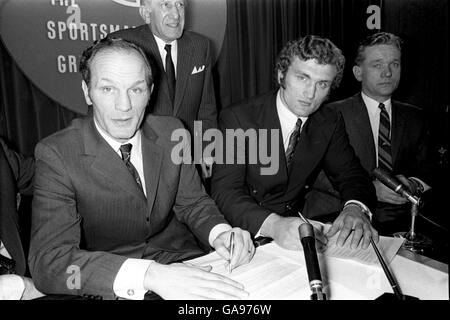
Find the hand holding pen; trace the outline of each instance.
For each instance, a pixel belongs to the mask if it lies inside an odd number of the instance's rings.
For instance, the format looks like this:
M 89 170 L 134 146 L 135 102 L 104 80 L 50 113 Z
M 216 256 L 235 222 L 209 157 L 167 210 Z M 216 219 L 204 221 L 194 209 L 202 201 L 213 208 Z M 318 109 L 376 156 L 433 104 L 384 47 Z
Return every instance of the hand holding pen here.
M 247 263 L 251 260 L 255 252 L 255 248 L 252 240 L 249 233 L 239 228 L 233 228 L 229 230 L 220 234 L 213 243 L 213 246 L 218 254 L 228 262 L 227 268 L 229 273 L 234 269 L 239 266 Z

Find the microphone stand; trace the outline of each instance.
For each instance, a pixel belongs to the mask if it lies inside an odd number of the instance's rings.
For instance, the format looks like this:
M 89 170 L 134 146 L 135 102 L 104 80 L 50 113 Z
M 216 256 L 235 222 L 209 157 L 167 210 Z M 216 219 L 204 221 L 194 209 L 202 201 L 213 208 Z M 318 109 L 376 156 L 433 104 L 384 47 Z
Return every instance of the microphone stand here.
M 405 240 L 403 247 L 405 249 L 415 253 L 423 253 L 424 249 L 431 246 L 431 240 L 424 236 L 415 232 L 415 222 L 416 218 L 419 214 L 419 207 L 421 203 L 420 198 L 414 196 L 413 199 L 408 199 L 412 203 L 411 210 L 411 224 L 409 232 L 398 232 L 394 233 L 394 237 L 400 238 L 404 238 Z

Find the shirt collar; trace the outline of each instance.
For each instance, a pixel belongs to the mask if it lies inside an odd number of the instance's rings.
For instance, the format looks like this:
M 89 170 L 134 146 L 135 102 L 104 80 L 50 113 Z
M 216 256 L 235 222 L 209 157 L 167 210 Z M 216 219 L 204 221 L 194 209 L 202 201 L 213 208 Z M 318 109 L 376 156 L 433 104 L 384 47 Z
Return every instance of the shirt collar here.
M 166 42 L 160 38 L 153 34 L 154 37 L 157 44 L 159 51 L 161 52 L 159 53 L 166 52 L 164 48 L 166 44 L 170 44 L 171 46 L 171 53 L 176 52 L 177 48 L 177 40 L 173 40 L 172 42 Z
M 132 138 L 125 142 L 121 143 L 115 140 L 106 134 L 103 129 L 99 126 L 97 122 L 94 117 L 94 123 L 97 130 L 100 134 L 105 140 L 113 149 L 116 153 L 120 154 L 120 146 L 124 144 L 131 143 L 132 145 L 132 150 L 139 154 L 141 153 L 141 130 L 138 130 L 134 136 Z
M 361 92 L 362 98 L 370 115 L 375 115 L 380 112 L 379 111 L 379 106 L 380 102 L 377 101 L 367 95 L 363 92 Z M 391 106 L 392 106 L 391 102 L 391 98 L 390 98 L 383 102 L 385 108 L 389 115 L 391 114 Z

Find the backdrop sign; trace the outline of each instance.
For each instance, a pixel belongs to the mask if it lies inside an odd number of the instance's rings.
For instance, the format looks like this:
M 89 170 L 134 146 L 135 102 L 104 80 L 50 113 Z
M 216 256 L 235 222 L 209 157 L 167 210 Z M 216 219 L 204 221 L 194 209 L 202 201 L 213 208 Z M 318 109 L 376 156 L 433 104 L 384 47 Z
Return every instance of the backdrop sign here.
M 81 52 L 96 40 L 105 37 L 108 33 L 121 29 L 134 27 L 144 23 L 138 12 L 141 0 L 0 0 L 0 34 L 8 50 L 25 75 L 48 96 L 60 104 L 76 112 L 86 113 L 87 109 L 81 90 L 81 77 L 78 71 L 78 62 Z M 216 55 L 220 52 L 226 27 L 226 0 L 189 0 L 186 15 L 186 29 L 195 31 L 206 36 L 213 42 Z

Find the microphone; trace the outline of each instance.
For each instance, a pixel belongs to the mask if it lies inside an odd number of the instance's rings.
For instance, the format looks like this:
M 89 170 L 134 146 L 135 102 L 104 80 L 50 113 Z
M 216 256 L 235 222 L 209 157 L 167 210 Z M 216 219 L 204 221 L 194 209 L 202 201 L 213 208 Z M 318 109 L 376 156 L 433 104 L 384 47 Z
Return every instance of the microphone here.
M 375 168 L 373 171 L 374 176 L 382 183 L 389 188 L 395 192 L 401 195 L 415 205 L 419 205 L 420 199 L 409 192 L 405 187 L 398 179 L 394 177 L 387 171 L 381 168 Z
M 305 222 L 307 223 L 302 223 L 299 227 L 299 234 L 304 251 L 305 260 L 307 269 L 310 287 L 312 292 L 311 296 L 311 300 L 326 300 L 326 295 L 322 291 L 322 280 L 317 255 L 315 244 L 315 238 L 313 226 L 309 223 Z

